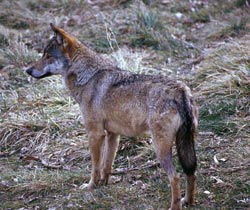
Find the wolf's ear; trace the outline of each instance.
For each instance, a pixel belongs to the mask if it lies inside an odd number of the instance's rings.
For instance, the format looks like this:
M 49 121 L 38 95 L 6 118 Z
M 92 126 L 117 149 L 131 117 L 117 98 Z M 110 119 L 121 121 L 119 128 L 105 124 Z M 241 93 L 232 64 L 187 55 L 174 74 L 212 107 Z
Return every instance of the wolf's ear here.
M 58 43 L 58 44 L 62 45 L 60 44 L 63 44 L 64 37 L 62 33 L 62 29 L 58 28 L 58 27 L 51 23 L 50 22 L 51 29 L 55 32 L 55 36 Z
M 51 23 L 50 24 L 50 25 L 52 29 L 55 33 L 55 37 L 58 43 L 58 44 L 62 45 L 65 49 L 69 47 L 71 47 L 80 43 L 77 39 L 66 32 L 62 29 L 56 26 Z

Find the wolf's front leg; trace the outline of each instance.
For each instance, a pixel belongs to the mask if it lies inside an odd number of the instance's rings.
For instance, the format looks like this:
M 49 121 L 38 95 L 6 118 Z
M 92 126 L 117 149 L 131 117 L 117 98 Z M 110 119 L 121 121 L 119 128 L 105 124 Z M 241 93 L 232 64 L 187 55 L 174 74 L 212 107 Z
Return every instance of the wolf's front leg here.
M 106 185 L 107 185 L 109 180 L 109 176 L 110 176 L 112 171 L 112 167 L 116 154 L 119 144 L 119 135 L 109 132 L 107 132 L 107 137 L 105 142 L 105 146 L 103 152 L 103 159 L 101 175 L 102 183 Z
M 98 132 L 94 131 L 96 132 L 90 132 L 88 133 L 89 143 L 89 147 L 91 155 L 92 169 L 90 182 L 88 184 L 84 184 L 80 186 L 80 189 L 86 189 L 90 190 L 94 188 L 100 184 L 101 179 L 102 155 L 103 145 L 105 137 L 105 133 L 104 132 L 100 134 L 100 132 Z

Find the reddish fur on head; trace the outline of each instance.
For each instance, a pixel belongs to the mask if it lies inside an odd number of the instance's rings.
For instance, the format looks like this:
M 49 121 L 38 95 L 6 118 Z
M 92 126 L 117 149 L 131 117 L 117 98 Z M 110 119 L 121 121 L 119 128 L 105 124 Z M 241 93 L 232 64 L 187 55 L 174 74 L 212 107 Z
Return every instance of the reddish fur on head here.
M 58 42 L 58 44 L 62 44 L 63 45 L 63 49 L 64 53 L 69 55 L 70 58 L 72 58 L 75 52 L 77 46 L 81 45 L 80 41 L 74 37 L 70 35 L 62 29 L 58 27 L 51 23 L 50 24 L 50 25 L 52 29 L 55 33 L 56 38 Z

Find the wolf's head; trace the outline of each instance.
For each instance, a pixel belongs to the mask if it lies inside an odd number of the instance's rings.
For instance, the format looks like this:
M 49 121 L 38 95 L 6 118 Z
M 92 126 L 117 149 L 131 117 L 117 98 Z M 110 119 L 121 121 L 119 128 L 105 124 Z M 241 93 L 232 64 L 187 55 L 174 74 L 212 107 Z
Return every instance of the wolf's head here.
M 55 34 L 53 38 L 50 39 L 47 45 L 44 50 L 42 58 L 32 65 L 33 66 L 29 68 L 25 71 L 30 75 L 38 79 L 53 75 L 59 74 L 62 75 L 70 68 L 71 62 L 76 46 L 80 45 L 80 42 L 75 38 L 71 36 L 62 29 L 53 25 L 54 24 L 50 24 L 51 27 Z

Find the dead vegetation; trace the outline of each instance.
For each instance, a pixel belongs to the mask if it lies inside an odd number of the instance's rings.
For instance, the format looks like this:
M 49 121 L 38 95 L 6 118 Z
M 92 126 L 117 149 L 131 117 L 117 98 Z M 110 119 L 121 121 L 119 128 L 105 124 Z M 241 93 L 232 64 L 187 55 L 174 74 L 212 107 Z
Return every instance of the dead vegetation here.
M 113 0 L 87 1 L 76 0 L 72 1 L 56 1 L 38 0 L 9 1 L 1 0 L 0 5 L 0 159 L 0 209 L 159 209 L 167 207 L 170 194 L 169 184 L 166 176 L 156 160 L 150 138 L 146 136 L 134 139 L 122 138 L 119 152 L 116 160 L 111 184 L 91 192 L 85 192 L 79 189 L 80 184 L 88 181 L 90 172 L 90 161 L 87 138 L 77 105 L 69 96 L 63 86 L 60 78 L 54 77 L 38 81 L 32 80 L 23 72 L 24 67 L 38 58 L 50 34 L 48 20 L 63 27 L 72 32 L 85 43 L 100 52 L 115 59 L 120 66 L 140 73 L 163 74 L 185 80 L 192 88 L 200 107 L 200 128 L 197 140 L 197 154 L 199 159 L 197 205 L 192 209 L 248 209 L 250 204 L 250 184 L 249 180 L 250 154 L 249 140 L 250 136 L 250 69 L 249 32 L 250 28 L 249 1 L 245 0 L 223 1 L 117 1 Z

